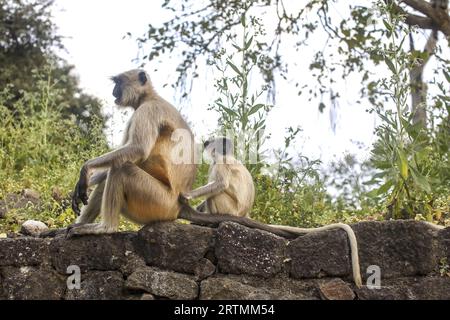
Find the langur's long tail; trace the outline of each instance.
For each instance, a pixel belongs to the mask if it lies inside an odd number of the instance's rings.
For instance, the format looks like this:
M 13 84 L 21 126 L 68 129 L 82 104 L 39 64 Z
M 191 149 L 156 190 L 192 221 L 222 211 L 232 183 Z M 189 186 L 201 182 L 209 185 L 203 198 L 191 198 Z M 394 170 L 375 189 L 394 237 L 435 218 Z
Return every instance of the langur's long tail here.
M 227 214 L 208 214 L 202 213 L 194 209 L 186 204 L 182 204 L 180 212 L 178 217 L 183 219 L 188 220 L 196 224 L 203 225 L 212 226 L 216 227 L 222 222 L 229 221 L 237 223 L 250 228 L 263 230 L 269 232 L 273 233 L 279 236 L 291 239 L 298 237 L 298 234 L 267 225 L 245 217 L 240 217 L 234 216 Z
M 349 225 L 341 223 L 337 223 L 315 228 L 301 228 L 288 226 L 274 225 L 270 225 L 270 226 L 293 233 L 295 233 L 299 235 L 304 234 L 312 233 L 336 228 L 344 230 L 347 234 L 349 239 L 351 252 L 351 257 L 353 277 L 356 286 L 359 288 L 362 286 L 362 280 L 360 270 L 359 256 L 356 236 L 353 230 Z
M 269 225 L 244 217 L 239 217 L 227 214 L 207 214 L 199 212 L 186 203 L 182 203 L 180 212 L 178 217 L 192 222 L 196 224 L 217 227 L 222 222 L 229 221 L 237 223 L 250 228 L 263 230 L 285 238 L 292 239 L 304 234 L 338 228 L 343 229 L 347 234 L 349 238 L 351 250 L 353 276 L 355 284 L 359 289 L 362 285 L 362 281 L 360 273 L 359 257 L 358 253 L 357 242 L 354 232 L 349 225 L 338 223 L 316 228 L 300 228 L 287 226 L 273 225 Z

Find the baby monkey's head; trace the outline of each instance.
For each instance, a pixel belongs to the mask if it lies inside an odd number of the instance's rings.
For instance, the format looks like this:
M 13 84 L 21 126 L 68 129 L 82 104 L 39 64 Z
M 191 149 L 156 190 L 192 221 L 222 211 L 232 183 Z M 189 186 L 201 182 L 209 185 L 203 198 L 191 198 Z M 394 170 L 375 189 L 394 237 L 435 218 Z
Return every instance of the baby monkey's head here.
M 224 156 L 233 155 L 234 151 L 233 144 L 232 140 L 226 137 L 217 137 L 208 140 L 204 142 L 204 148 L 207 153 L 214 159 L 217 155 Z

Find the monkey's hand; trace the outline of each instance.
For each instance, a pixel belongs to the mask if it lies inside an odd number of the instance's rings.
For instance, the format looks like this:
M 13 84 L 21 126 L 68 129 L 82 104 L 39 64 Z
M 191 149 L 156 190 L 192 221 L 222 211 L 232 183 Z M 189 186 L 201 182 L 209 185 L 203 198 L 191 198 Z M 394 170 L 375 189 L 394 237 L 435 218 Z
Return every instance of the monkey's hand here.
M 187 194 L 180 193 L 179 197 L 178 198 L 179 203 L 184 204 L 189 204 L 189 200 L 192 198 Z
M 79 204 L 80 201 L 85 205 L 89 204 L 88 203 L 87 188 L 88 190 L 88 171 L 86 167 L 84 165 L 80 171 L 80 177 L 77 183 L 74 191 L 72 197 L 72 209 L 76 214 L 78 216 L 80 215 L 80 211 Z

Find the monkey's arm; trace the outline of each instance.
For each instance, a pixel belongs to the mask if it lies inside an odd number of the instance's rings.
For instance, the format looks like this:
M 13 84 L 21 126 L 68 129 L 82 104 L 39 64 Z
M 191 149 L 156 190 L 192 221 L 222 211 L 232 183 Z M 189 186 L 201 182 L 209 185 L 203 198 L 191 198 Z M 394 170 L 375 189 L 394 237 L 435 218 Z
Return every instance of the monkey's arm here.
M 151 149 L 146 146 L 131 143 L 120 148 L 93 159 L 88 160 L 83 167 L 88 173 L 95 169 L 104 168 L 108 168 L 112 166 L 118 167 L 126 162 L 136 163 L 144 160 L 149 153 Z
M 89 186 L 91 186 L 99 184 L 105 180 L 107 176 L 108 172 L 107 170 L 93 174 L 90 178 L 89 181 Z
M 87 205 L 88 201 L 87 191 L 90 173 L 94 169 L 115 166 L 119 166 L 128 161 L 135 163 L 144 158 L 147 151 L 140 146 L 130 144 L 121 148 L 94 159 L 88 160 L 83 166 L 80 171 L 80 176 L 75 188 L 72 199 L 72 209 L 78 216 L 80 212 L 78 204 L 80 199 L 84 205 Z
M 204 197 L 208 198 L 215 195 L 219 194 L 229 187 L 229 182 L 230 178 L 229 177 L 230 173 L 226 165 L 221 165 L 215 164 L 211 171 L 210 175 L 214 180 L 205 185 L 189 192 L 182 194 L 188 199 L 192 199 L 204 196 Z
M 156 111 L 147 105 L 143 105 L 138 109 L 136 110 L 129 128 L 128 132 L 130 139 L 127 144 L 115 150 L 93 159 L 87 161 L 84 166 L 88 172 L 93 169 L 102 168 L 108 168 L 112 166 L 119 166 L 126 162 L 136 163 L 145 160 L 149 155 L 155 144 L 159 132 L 160 122 L 155 115 Z
M 151 108 L 144 105 L 137 110 L 133 116 L 133 123 L 130 127 L 129 132 L 130 136 L 130 140 L 127 145 L 96 158 L 87 161 L 80 170 L 80 177 L 72 197 L 72 210 L 79 215 L 80 211 L 78 205 L 80 200 L 86 206 L 88 202 L 87 190 L 90 172 L 94 169 L 103 168 L 108 168 L 112 166 L 119 166 L 129 161 L 135 163 L 145 160 L 150 153 L 156 141 L 158 135 L 160 124 L 158 118 L 154 116 Z
M 188 199 L 192 199 L 204 196 L 208 198 L 209 197 L 216 195 L 222 192 L 228 187 L 228 183 L 227 182 L 222 180 L 218 180 L 218 181 L 211 182 L 206 185 L 186 193 L 183 195 Z

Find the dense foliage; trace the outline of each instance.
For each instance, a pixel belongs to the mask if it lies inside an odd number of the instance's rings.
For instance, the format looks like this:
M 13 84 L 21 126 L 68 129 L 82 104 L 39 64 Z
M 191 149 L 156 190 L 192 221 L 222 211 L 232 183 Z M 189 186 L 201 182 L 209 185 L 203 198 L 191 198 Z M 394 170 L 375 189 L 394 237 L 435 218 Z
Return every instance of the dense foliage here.
M 1 0 L 0 5 L 0 173 L 0 209 L 9 211 L 5 219 L 0 219 L 0 232 L 18 229 L 21 222 L 31 218 L 42 220 L 53 227 L 62 225 L 72 221 L 75 215 L 68 208 L 67 196 L 76 180 L 79 168 L 83 161 L 106 150 L 106 141 L 102 130 L 104 123 L 99 99 L 83 93 L 79 87 L 77 78 L 72 73 L 74 68 L 56 55 L 57 50 L 63 49 L 61 38 L 56 32 L 56 27 L 52 20 L 51 11 L 53 0 Z M 17 198 L 11 196 L 20 192 L 26 188 L 37 190 L 42 196 L 37 206 L 23 204 L 20 209 L 9 210 Z
M 52 227 L 65 225 L 72 221 L 75 216 L 69 206 L 68 197 L 78 177 L 79 168 L 85 160 L 104 152 L 108 149 L 102 130 L 102 119 L 92 116 L 91 120 L 92 124 L 90 130 L 81 130 L 74 117 L 70 118 L 65 117 L 58 102 L 66 94 L 63 89 L 54 88 L 55 80 L 47 74 L 37 74 L 33 76 L 35 87 L 34 92 L 25 92 L 13 105 L 13 110 L 5 105 L 5 101 L 9 102 L 12 94 L 7 86 L 0 94 L 0 199 L 5 199 L 7 206 L 12 204 L 8 202 L 8 194 L 20 192 L 23 188 L 29 188 L 37 191 L 41 194 L 40 205 L 11 210 L 4 219 L 0 219 L 0 231 L 17 230 L 21 223 L 28 219 L 34 218 L 47 223 Z

